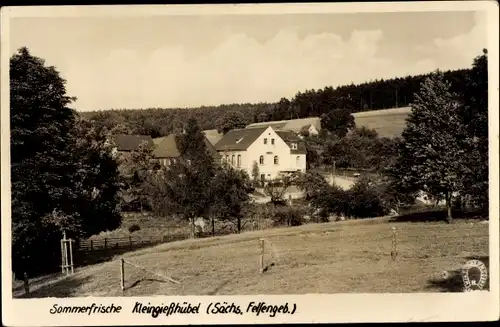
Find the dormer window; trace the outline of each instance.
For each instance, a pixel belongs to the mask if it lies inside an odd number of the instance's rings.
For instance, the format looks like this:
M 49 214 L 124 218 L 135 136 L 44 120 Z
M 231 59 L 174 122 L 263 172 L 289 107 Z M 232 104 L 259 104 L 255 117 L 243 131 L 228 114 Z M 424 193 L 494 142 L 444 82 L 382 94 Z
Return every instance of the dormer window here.
M 240 138 L 236 140 L 236 142 L 237 144 L 241 142 L 243 139 L 244 138 Z
M 291 143 L 291 149 L 293 150 L 297 150 L 297 143 Z

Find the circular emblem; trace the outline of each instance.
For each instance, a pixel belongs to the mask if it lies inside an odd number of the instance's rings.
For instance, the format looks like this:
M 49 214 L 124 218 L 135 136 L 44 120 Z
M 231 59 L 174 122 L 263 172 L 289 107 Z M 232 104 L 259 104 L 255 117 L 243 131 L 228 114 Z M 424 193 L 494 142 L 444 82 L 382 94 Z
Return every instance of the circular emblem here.
M 462 268 L 461 273 L 464 285 L 464 291 L 469 292 L 467 291 L 481 290 L 485 285 L 487 280 L 488 274 L 487 268 L 484 263 L 478 260 L 471 260 L 466 263 Z

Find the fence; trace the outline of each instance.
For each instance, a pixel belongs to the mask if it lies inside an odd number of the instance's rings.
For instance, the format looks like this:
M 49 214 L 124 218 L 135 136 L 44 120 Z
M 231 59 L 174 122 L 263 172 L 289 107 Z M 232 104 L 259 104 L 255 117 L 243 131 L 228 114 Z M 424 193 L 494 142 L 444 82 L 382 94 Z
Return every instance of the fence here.
M 140 236 L 116 237 L 99 239 L 81 240 L 78 241 L 77 246 L 78 250 L 88 252 L 111 249 L 126 248 L 131 248 L 144 245 L 151 245 L 170 242 L 186 239 L 187 237 L 184 235 L 173 235 L 169 236 L 163 235 L 158 236 Z

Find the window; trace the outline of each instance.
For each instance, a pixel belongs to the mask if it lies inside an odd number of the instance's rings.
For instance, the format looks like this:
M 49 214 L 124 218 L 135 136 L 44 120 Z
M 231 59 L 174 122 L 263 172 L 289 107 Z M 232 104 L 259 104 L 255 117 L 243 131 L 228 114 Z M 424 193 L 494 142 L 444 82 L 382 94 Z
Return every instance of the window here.
M 264 156 L 260 156 L 259 160 L 259 164 L 263 165 L 264 163 Z
M 293 143 L 292 142 L 291 147 L 292 150 L 296 150 L 297 148 L 297 143 Z
M 235 155 L 232 155 L 231 158 L 231 164 L 234 165 L 235 163 Z
M 267 138 L 264 138 L 264 144 L 267 144 Z
M 226 155 L 225 158 L 226 158 L 226 162 L 229 163 L 229 155 Z
M 265 174 L 261 174 L 260 177 L 261 177 L 261 181 L 265 181 Z
M 275 141 L 273 137 L 271 140 L 271 144 L 274 145 L 275 143 Z
M 296 158 L 296 165 L 298 166 L 300 162 L 300 158 L 298 155 Z
M 241 167 L 241 155 L 238 155 L 237 158 L 237 167 Z
M 274 156 L 274 164 L 277 165 L 279 164 L 279 161 L 278 156 Z

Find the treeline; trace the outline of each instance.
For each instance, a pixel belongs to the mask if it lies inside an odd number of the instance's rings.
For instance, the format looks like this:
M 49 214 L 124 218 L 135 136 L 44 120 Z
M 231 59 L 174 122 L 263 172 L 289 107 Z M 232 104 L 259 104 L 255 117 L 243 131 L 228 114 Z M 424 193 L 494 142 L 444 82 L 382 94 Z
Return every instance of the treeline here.
M 154 137 L 164 136 L 181 130 L 184 123 L 190 118 L 194 118 L 202 129 L 218 129 L 217 121 L 227 112 L 238 112 L 242 114 L 243 119 L 246 124 L 276 120 L 281 120 L 321 116 L 337 109 L 345 109 L 351 113 L 408 106 L 414 99 L 414 93 L 418 91 L 420 85 L 430 74 L 384 80 L 382 79 L 367 83 L 346 85 L 335 88 L 330 86 L 317 90 L 306 90 L 298 93 L 291 99 L 283 98 L 276 103 L 238 104 L 231 104 L 216 106 L 205 106 L 187 109 L 175 108 L 117 109 L 88 112 L 83 113 L 84 117 L 94 121 L 101 126 L 118 133 L 150 135 Z M 445 79 L 451 83 L 451 92 L 462 94 L 470 69 L 443 72 Z

